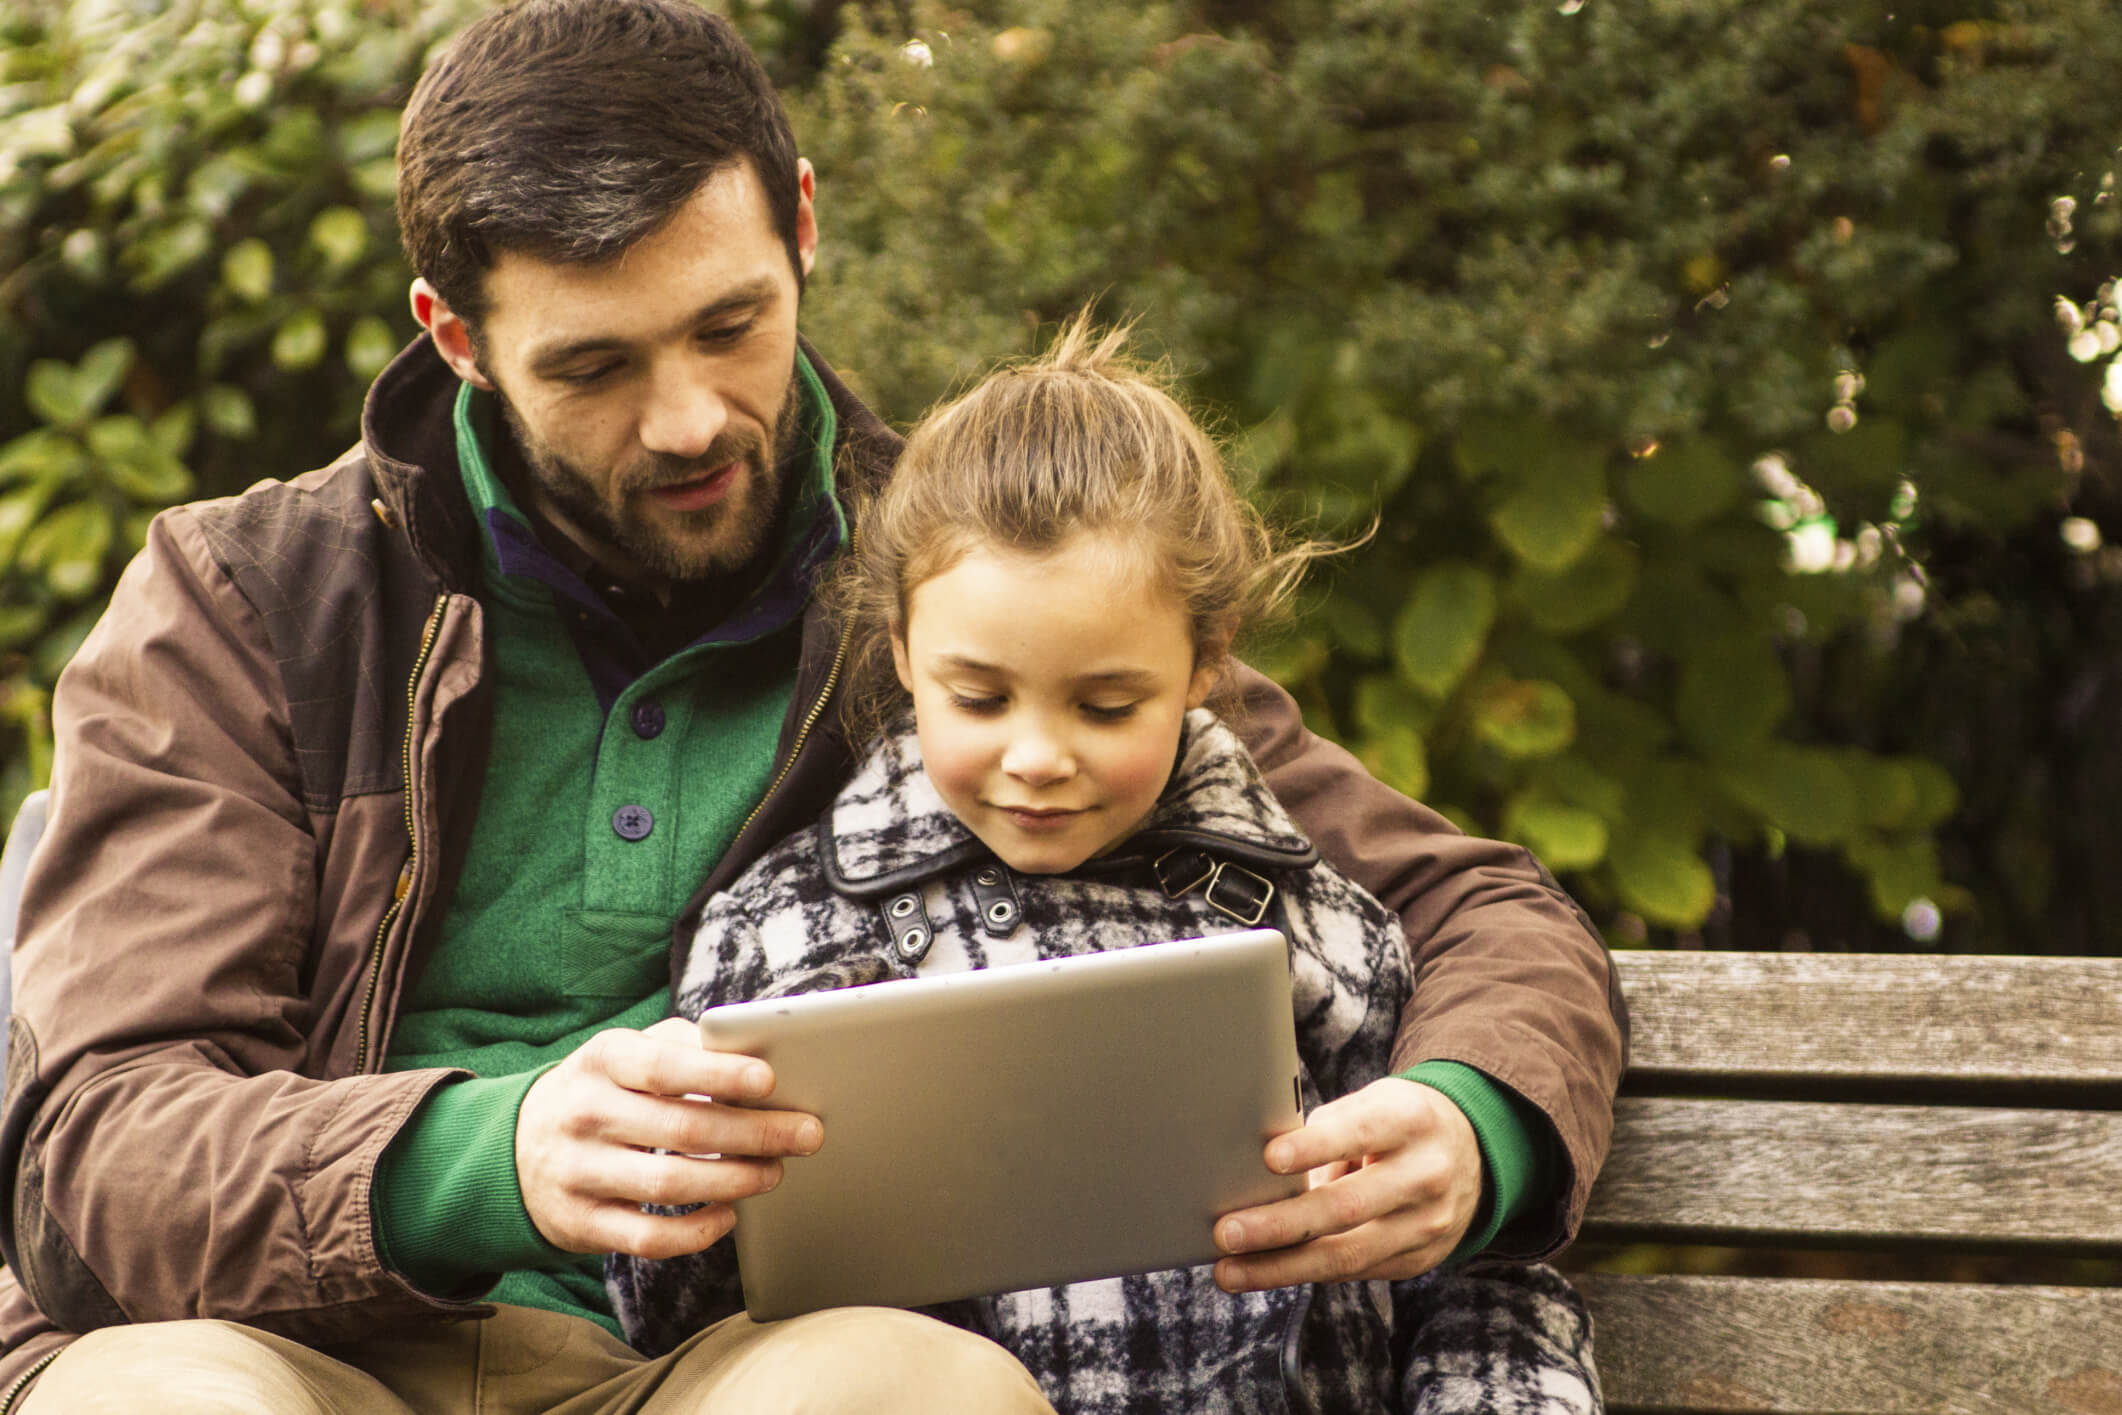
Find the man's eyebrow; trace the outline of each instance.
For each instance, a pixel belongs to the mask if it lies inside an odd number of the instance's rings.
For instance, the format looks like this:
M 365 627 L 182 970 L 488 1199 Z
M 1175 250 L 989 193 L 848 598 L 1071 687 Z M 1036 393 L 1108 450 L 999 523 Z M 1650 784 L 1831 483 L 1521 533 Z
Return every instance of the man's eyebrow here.
M 735 313 L 754 311 L 770 303 L 779 294 L 779 285 L 769 276 L 762 276 L 737 286 L 696 309 L 672 327 L 694 328 Z M 533 372 L 542 374 L 551 372 L 584 355 L 608 352 L 624 352 L 632 347 L 632 341 L 615 337 L 590 336 L 533 348 L 526 362 Z

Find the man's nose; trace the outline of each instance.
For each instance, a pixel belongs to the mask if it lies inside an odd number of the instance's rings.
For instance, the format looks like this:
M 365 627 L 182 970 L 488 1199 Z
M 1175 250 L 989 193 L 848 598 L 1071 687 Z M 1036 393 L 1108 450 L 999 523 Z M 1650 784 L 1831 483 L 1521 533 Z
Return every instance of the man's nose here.
M 659 370 L 652 381 L 640 424 L 640 439 L 645 450 L 658 454 L 694 459 L 705 454 L 728 422 L 728 407 L 713 383 L 696 369 L 675 368 Z

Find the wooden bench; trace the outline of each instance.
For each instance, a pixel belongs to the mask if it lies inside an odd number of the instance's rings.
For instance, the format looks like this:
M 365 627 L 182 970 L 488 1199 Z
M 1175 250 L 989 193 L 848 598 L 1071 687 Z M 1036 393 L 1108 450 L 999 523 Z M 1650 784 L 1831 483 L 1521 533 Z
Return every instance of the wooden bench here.
M 1610 1409 L 1619 1412 L 1786 1412 L 1790 1415 L 1871 1415 L 1957 1412 L 2122 1415 L 2122 1285 L 2115 1259 L 2122 1256 L 2122 959 L 1648 952 L 1616 954 L 1633 1021 L 1631 1065 L 1617 1110 L 1614 1150 L 1593 1194 L 1573 1274 L 1594 1314 L 1596 1350 Z M 1613 1248 L 1612 1244 L 1893 1253 L 1937 1269 L 1941 1253 L 1971 1254 L 1966 1267 L 2007 1269 L 2003 1280 L 1914 1281 L 1639 1272 L 1647 1258 L 1699 1255 L 1699 1249 Z M 2069 1283 L 2021 1283 L 2018 1272 L 2064 1273 Z M 1745 1268 L 1745 1252 L 1717 1255 L 1719 1266 Z

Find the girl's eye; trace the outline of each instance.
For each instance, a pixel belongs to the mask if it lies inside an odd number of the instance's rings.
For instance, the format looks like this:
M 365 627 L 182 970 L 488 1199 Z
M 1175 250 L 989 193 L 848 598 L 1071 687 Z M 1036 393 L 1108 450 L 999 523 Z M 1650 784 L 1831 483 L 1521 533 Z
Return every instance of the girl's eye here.
M 1086 716 L 1097 722 L 1112 723 L 1123 721 L 1133 716 L 1138 705 L 1134 703 L 1113 705 L 1084 704 L 1082 709 Z
M 1000 695 L 970 695 L 953 692 L 949 699 L 954 708 L 967 713 L 978 715 L 992 714 L 1000 711 L 1004 701 Z

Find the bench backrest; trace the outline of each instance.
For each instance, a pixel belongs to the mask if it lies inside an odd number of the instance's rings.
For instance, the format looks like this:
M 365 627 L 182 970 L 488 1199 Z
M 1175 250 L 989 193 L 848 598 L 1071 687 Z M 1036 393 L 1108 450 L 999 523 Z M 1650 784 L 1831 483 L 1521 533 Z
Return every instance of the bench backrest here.
M 1631 1067 L 1617 1110 L 1615 1148 L 1591 1199 L 1586 1242 L 2122 1258 L 2122 959 L 1626 952 L 1616 955 L 1633 1020 Z M 1595 1313 L 1597 1356 L 1614 1411 L 1937 1412 L 2122 1412 L 2122 1288 L 1738 1277 L 1595 1271 L 1575 1275 Z M 1629 1248 L 1620 1267 L 1659 1257 L 1659 1250 Z

